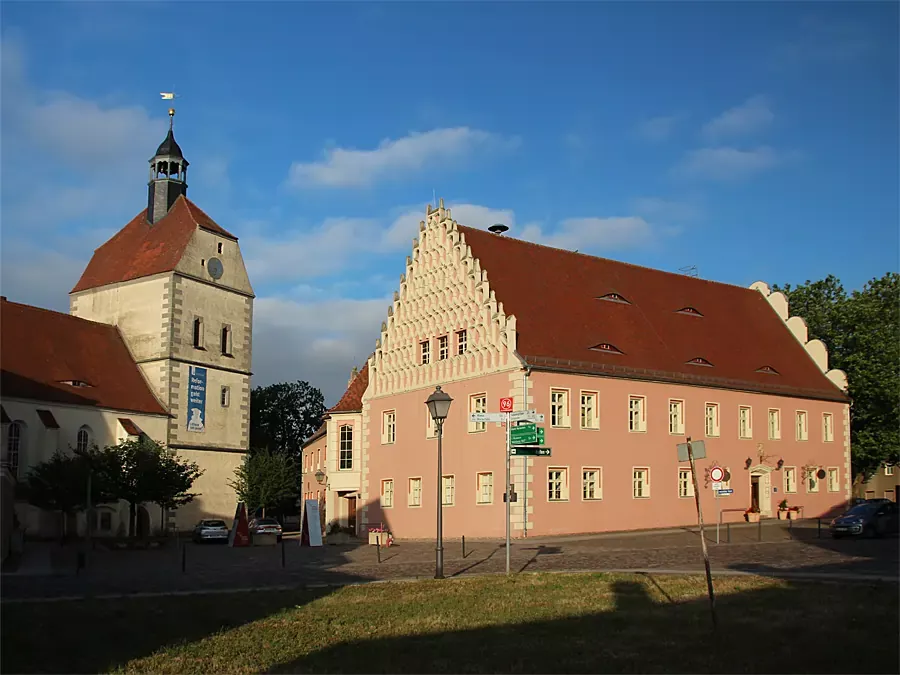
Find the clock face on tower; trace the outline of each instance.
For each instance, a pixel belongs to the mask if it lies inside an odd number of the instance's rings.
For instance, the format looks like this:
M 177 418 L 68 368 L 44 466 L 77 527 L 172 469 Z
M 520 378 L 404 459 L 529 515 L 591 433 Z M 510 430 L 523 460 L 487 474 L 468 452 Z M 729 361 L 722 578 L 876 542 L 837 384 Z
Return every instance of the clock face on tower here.
M 223 273 L 223 265 L 221 261 L 217 258 L 210 258 L 207 263 L 207 269 L 210 275 L 216 280 L 220 279 Z

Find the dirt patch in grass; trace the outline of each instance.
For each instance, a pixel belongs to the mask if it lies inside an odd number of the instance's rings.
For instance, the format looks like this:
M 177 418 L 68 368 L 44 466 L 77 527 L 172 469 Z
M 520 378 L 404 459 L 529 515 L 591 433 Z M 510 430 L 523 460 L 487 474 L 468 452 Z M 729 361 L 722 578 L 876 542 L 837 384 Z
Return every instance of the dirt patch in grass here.
M 582 574 L 528 574 L 516 576 L 383 584 L 314 591 L 241 593 L 200 596 L 2 605 L 2 672 L 92 672 L 105 671 L 170 673 L 251 672 L 694 672 L 896 672 L 900 669 L 897 585 L 850 585 L 790 582 L 758 577 L 717 578 L 719 626 L 715 649 L 703 649 L 713 641 L 703 577 Z

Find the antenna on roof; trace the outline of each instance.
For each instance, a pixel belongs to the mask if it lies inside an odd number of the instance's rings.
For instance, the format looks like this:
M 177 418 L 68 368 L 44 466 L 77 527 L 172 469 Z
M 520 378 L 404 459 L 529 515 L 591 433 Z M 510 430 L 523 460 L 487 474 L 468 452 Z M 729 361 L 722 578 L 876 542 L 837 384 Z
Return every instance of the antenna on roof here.
M 684 267 L 679 268 L 679 272 L 680 272 L 689 276 L 695 277 L 699 277 L 698 269 L 696 265 L 689 265 Z
M 498 223 L 488 227 L 488 230 L 493 233 L 500 235 L 505 232 L 509 230 L 509 227 L 503 224 Z

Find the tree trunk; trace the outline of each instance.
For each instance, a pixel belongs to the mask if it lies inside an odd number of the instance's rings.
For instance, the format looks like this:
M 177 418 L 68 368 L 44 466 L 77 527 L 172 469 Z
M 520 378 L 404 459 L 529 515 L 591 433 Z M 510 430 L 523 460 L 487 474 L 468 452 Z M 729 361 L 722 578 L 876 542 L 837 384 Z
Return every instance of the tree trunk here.
M 133 502 L 129 502 L 129 538 L 136 538 L 136 504 Z

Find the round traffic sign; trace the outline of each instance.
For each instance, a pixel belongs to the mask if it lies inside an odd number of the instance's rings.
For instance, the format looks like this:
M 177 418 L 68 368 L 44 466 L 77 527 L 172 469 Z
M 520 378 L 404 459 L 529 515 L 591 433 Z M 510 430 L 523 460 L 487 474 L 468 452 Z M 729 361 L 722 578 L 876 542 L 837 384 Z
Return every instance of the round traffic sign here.
M 719 482 L 723 480 L 725 476 L 725 472 L 724 469 L 718 466 L 716 466 L 711 469 L 710 474 L 710 479 L 714 482 Z

